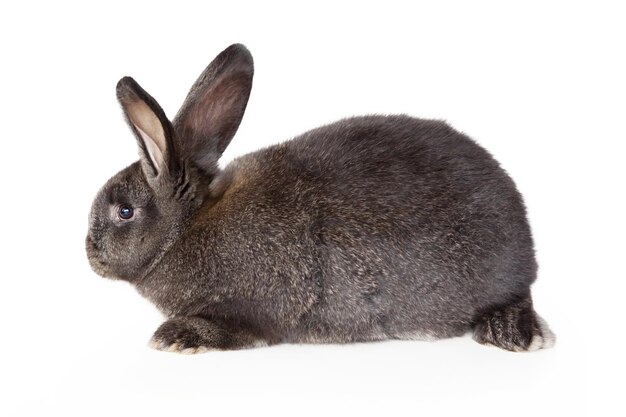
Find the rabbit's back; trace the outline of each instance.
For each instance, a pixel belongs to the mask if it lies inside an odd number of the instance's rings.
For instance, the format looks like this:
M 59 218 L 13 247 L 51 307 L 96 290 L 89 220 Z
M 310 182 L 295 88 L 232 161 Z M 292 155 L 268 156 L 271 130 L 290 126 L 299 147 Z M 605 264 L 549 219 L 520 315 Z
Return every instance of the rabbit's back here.
M 295 139 L 234 160 L 216 183 L 229 184 L 219 203 L 203 212 L 186 242 L 171 259 L 193 257 L 195 266 L 189 277 L 207 276 L 191 306 L 203 305 L 207 313 L 241 317 L 261 328 L 272 329 L 276 338 L 298 341 L 343 341 L 380 339 L 390 337 L 444 337 L 463 333 L 479 311 L 528 293 L 536 271 L 531 238 L 522 201 L 511 179 L 484 149 L 442 122 L 399 116 L 370 116 L 343 120 L 311 131 Z M 201 300 L 213 300 L 208 307 Z
M 405 337 L 411 334 L 420 337 L 447 335 L 464 332 L 476 313 L 489 306 L 501 304 L 527 293 L 536 271 L 532 241 L 522 200 L 512 181 L 487 152 L 470 139 L 441 122 L 403 117 L 376 117 L 350 119 L 313 131 L 285 146 L 295 154 L 292 160 L 300 161 L 311 170 L 309 175 L 323 184 L 323 197 L 311 193 L 309 203 L 319 209 L 319 224 L 317 233 L 320 237 L 327 285 L 333 289 L 326 298 L 336 298 L 320 310 L 320 315 L 332 315 L 334 324 L 351 311 L 376 312 L 369 315 L 354 315 L 354 322 L 366 327 L 373 323 L 382 337 Z

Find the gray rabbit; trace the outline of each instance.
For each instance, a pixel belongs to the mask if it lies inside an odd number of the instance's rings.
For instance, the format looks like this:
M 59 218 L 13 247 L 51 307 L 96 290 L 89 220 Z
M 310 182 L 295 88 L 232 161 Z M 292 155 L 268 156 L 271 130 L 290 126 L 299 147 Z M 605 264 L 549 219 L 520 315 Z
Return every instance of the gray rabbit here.
M 216 163 L 240 125 L 252 85 L 253 60 L 244 45 L 233 45 L 219 54 L 196 81 L 176 117 L 170 123 L 160 105 L 129 76 L 119 80 L 116 94 L 139 145 L 140 159 L 111 178 L 97 194 L 90 213 L 86 249 L 92 269 L 102 276 L 128 281 L 168 316 L 150 342 L 156 349 L 192 353 L 215 349 L 236 349 L 281 343 L 341 343 L 396 339 L 437 339 L 462 335 L 473 328 L 474 340 L 516 352 L 551 347 L 555 336 L 533 309 L 530 287 L 536 277 L 537 266 L 524 204 L 512 180 L 485 149 L 441 121 L 423 120 L 401 115 L 352 117 L 310 131 L 296 138 L 238 158 L 221 171 Z

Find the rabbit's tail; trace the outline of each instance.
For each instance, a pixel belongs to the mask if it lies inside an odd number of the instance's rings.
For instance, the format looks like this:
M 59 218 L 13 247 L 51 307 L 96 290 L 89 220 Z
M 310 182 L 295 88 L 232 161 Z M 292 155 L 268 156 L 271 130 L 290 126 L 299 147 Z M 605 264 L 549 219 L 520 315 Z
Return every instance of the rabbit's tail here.
M 531 351 L 549 348 L 555 344 L 556 338 L 544 320 L 534 311 L 531 297 L 529 296 L 518 301 L 486 311 L 478 316 L 474 323 L 474 332 L 473 337 L 478 343 L 493 345 L 511 351 Z

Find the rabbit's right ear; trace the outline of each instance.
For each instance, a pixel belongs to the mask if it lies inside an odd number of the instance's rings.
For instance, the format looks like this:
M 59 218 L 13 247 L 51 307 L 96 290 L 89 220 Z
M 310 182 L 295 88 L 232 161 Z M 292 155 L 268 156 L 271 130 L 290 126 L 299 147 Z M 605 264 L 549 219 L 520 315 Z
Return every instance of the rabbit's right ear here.
M 174 129 L 159 104 L 134 80 L 130 77 L 124 77 L 118 82 L 116 90 L 118 100 L 123 108 L 126 118 L 139 143 L 142 166 L 148 180 L 159 178 L 175 178 L 179 172 L 179 161 L 175 146 Z
M 218 160 L 238 129 L 248 101 L 254 72 L 252 56 L 245 46 L 235 43 L 220 53 L 203 72 L 193 86 L 173 122 L 184 157 L 192 160 L 197 166 L 210 175 L 216 170 Z

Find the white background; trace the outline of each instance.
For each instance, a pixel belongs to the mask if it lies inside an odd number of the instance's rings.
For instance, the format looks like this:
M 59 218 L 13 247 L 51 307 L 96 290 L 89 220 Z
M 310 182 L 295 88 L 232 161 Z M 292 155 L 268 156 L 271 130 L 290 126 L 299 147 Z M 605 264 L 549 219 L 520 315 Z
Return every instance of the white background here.
M 626 15 L 616 2 L 520 2 L 516 7 L 495 2 L 435 2 L 431 4 L 383 2 L 285 4 L 220 2 L 184 3 L 50 2 L 3 2 L 0 8 L 1 203 L 0 338 L 0 415 L 238 415 L 446 415 L 536 415 L 623 414 L 624 333 L 624 183 Z M 438 342 L 394 342 L 341 346 L 287 346 L 189 356 L 151 351 L 145 344 L 163 318 L 128 285 L 99 278 L 89 269 L 83 245 L 91 199 L 107 178 L 137 158 L 135 142 L 122 119 L 113 88 L 120 77 L 131 74 L 173 116 L 195 78 L 216 54 L 233 42 L 244 42 L 255 56 L 256 76 L 247 114 L 222 162 L 344 116 L 368 113 L 402 113 L 445 120 L 478 140 L 505 166 L 525 196 L 536 241 L 541 276 L 533 289 L 536 307 L 559 336 L 555 349 L 528 354 L 514 354 L 478 345 L 468 337 Z

